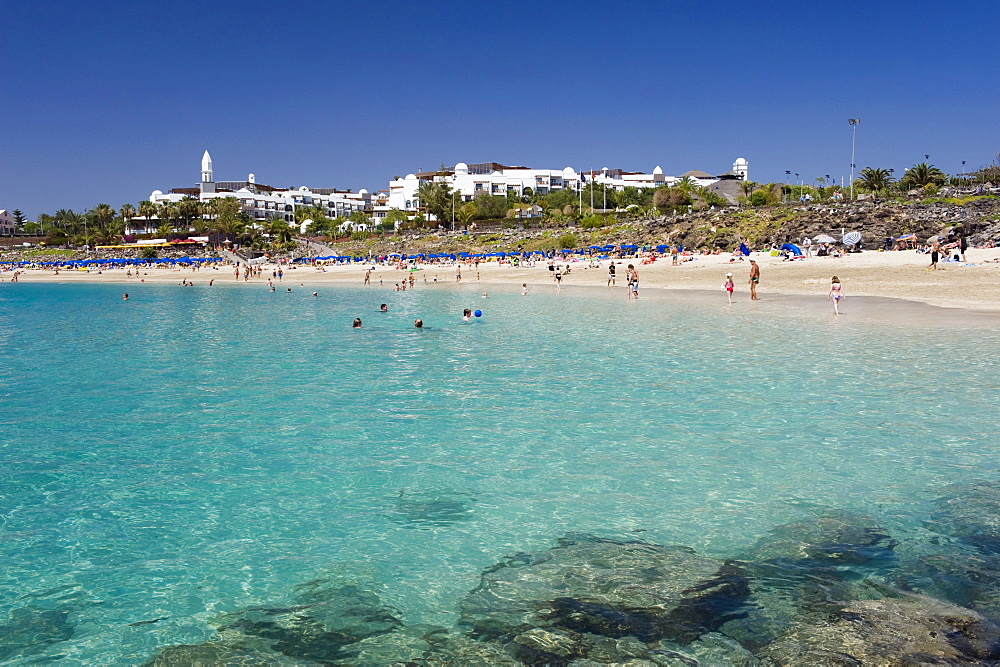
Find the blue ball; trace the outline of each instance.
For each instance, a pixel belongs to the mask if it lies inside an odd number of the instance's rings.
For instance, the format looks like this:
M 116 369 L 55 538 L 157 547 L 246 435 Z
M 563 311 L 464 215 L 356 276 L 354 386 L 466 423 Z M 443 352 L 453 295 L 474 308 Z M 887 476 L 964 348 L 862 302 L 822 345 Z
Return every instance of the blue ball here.
M 482 312 L 481 310 L 476 310 L 474 313 L 475 317 L 481 317 L 483 313 Z

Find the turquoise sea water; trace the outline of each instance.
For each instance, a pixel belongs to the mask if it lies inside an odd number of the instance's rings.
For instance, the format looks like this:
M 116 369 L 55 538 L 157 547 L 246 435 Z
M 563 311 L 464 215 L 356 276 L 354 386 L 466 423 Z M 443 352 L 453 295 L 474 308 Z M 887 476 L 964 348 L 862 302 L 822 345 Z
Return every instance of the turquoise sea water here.
M 995 317 L 851 298 L 838 319 L 823 298 L 788 297 L 726 307 L 723 296 L 646 291 L 637 303 L 605 291 L 493 288 L 487 300 L 473 287 L 425 286 L 403 293 L 374 289 L 295 287 L 292 293 L 251 286 L 182 287 L 130 284 L 130 301 L 121 301 L 122 286 L 0 284 L 0 624 L 12 629 L 26 613 L 60 612 L 64 631 L 41 642 L 0 643 L 0 661 L 143 662 L 161 647 L 211 638 L 210 619 L 224 611 L 289 601 L 293 585 L 327 575 L 365 582 L 410 623 L 454 624 L 461 597 L 478 583 L 479 573 L 508 553 L 549 548 L 555 538 L 570 532 L 684 545 L 716 558 L 738 555 L 774 527 L 845 507 L 875 517 L 906 551 L 922 549 L 934 500 L 945 485 L 1000 477 L 995 400 L 1000 387 L 992 357 L 1000 347 Z M 484 310 L 484 317 L 462 324 L 463 307 Z

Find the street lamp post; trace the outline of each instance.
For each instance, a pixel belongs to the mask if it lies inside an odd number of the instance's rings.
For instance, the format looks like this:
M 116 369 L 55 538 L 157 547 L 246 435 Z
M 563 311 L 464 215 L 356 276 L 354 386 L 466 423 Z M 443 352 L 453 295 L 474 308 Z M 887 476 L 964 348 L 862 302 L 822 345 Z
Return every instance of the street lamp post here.
M 788 188 L 788 181 L 791 174 L 791 170 L 785 170 L 785 174 L 786 176 L 784 185 L 782 193 L 782 203 L 785 203 L 785 195 Z
M 802 183 L 800 177 L 799 179 L 800 174 L 797 172 L 795 173 L 797 185 L 800 187 L 799 194 L 799 199 L 801 202 L 802 194 Z
M 850 181 L 851 185 L 851 200 L 854 200 L 855 193 L 854 192 L 854 180 L 855 158 L 855 151 L 856 129 L 857 125 L 861 122 L 859 118 L 847 119 L 852 128 L 852 142 L 851 171 L 851 177 Z

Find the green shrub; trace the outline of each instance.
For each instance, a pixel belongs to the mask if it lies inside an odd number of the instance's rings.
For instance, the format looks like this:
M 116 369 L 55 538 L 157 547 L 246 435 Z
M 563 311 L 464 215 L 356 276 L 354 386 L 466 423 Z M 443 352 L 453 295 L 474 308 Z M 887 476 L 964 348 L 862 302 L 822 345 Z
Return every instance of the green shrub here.
M 558 246 L 562 249 L 572 249 L 577 247 L 578 243 L 577 237 L 574 233 L 570 232 L 560 236 L 558 239 Z

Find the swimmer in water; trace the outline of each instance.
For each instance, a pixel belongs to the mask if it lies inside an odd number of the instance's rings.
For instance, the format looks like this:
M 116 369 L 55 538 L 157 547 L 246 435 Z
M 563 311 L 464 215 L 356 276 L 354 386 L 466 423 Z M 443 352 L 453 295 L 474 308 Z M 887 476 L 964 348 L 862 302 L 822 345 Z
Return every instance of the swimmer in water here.
M 421 328 L 423 327 L 423 323 L 422 319 L 419 318 L 415 320 L 414 324 L 415 328 Z
M 362 322 L 360 318 L 354 318 L 352 328 L 361 328 L 362 326 Z
M 383 303 L 380 306 L 380 312 L 384 312 L 383 313 L 387 312 L 387 304 Z
M 126 300 L 127 301 L 129 297 L 128 293 L 123 293 L 122 300 Z
M 318 293 L 314 291 L 312 294 L 313 297 L 317 297 L 318 295 Z
M 488 293 L 484 292 L 482 296 L 484 299 L 488 298 Z
M 463 321 L 467 322 L 471 320 L 472 314 L 472 313 L 471 309 L 466 308 L 463 312 Z

